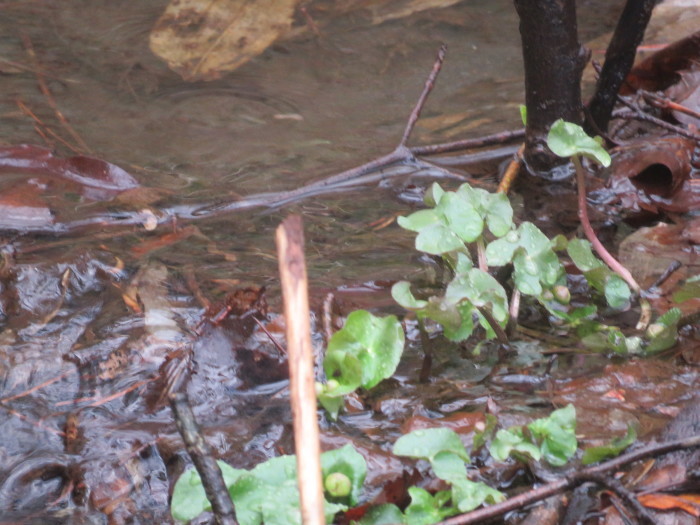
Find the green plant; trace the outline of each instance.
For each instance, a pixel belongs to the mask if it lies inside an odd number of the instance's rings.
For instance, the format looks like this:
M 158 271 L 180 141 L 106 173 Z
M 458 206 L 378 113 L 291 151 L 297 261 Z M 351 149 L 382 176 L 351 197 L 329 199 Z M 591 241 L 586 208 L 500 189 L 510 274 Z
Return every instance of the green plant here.
M 416 248 L 427 253 L 441 256 L 451 271 L 451 280 L 446 286 L 444 295 L 418 300 L 410 290 L 410 283 L 401 280 L 392 287 L 392 296 L 401 306 L 416 313 L 419 318 L 428 318 L 442 325 L 447 338 L 456 341 L 464 340 L 473 334 L 475 317 L 486 332 L 486 338 L 492 338 L 505 327 L 510 315 L 509 301 L 504 287 L 488 271 L 489 267 L 513 266 L 513 284 L 518 293 L 534 298 L 555 316 L 564 321 L 575 324 L 597 312 L 595 308 L 580 310 L 569 305 L 570 293 L 566 285 L 566 273 L 557 253 L 567 249 L 570 243 L 562 235 L 550 239 L 529 221 L 516 226 L 513 222 L 513 211 L 504 194 L 492 194 L 464 183 L 456 192 L 444 191 L 436 182 L 426 196 L 426 203 L 434 209 L 421 210 L 398 220 L 401 226 L 417 233 Z M 591 254 L 594 263 L 583 257 L 578 258 L 590 266 L 587 276 L 600 282 L 611 307 L 620 308 L 627 304 L 624 283 Z M 572 252 L 586 251 L 580 241 L 572 241 Z M 479 267 L 474 266 L 469 246 L 477 255 Z M 468 228 L 460 223 L 466 216 L 473 224 Z M 486 244 L 486 226 L 493 239 Z
M 439 522 L 451 516 L 470 511 L 484 504 L 492 504 L 503 500 L 505 495 L 482 482 L 475 482 L 468 479 L 466 465 L 470 462 L 469 455 L 460 438 L 453 430 L 446 428 L 435 428 L 414 431 L 399 438 L 393 446 L 393 454 L 428 461 L 435 476 L 449 484 L 450 488 L 431 494 L 422 488 L 412 487 L 407 490 L 412 500 L 403 512 L 396 505 L 384 504 L 371 508 L 357 525 L 376 525 L 394 523 L 413 525 L 427 525 Z M 521 461 L 542 460 L 555 467 L 566 465 L 577 453 L 577 439 L 575 434 L 576 414 L 575 408 L 570 404 L 526 425 L 499 430 L 494 436 L 496 419 L 492 416 L 488 419 L 485 432 L 474 435 L 473 447 L 478 448 L 490 441 L 489 452 L 496 461 L 504 461 L 511 457 Z M 583 455 L 583 461 L 588 464 L 618 455 L 635 440 L 636 434 L 631 427 L 626 436 L 614 440 L 608 445 L 587 449 Z
M 567 463 L 574 455 L 577 449 L 577 441 L 575 433 L 576 421 L 576 414 L 574 406 L 570 404 L 564 408 L 556 410 L 547 417 L 538 419 L 525 426 L 502 429 L 497 432 L 489 447 L 490 454 L 498 461 L 503 461 L 511 455 L 528 457 L 537 461 L 543 459 L 552 466 L 561 466 Z
M 415 244 L 417 250 L 442 257 L 453 275 L 442 296 L 432 296 L 426 300 L 416 299 L 406 281 L 397 282 L 392 289 L 392 296 L 400 305 L 415 312 L 421 318 L 431 319 L 443 326 L 446 338 L 456 341 L 467 339 L 474 330 L 474 316 L 485 330 L 487 338 L 492 338 L 502 332 L 509 319 L 509 303 L 505 288 L 487 271 L 490 266 L 514 265 L 513 278 L 516 288 L 523 294 L 537 296 L 557 285 L 565 285 L 564 269 L 554 251 L 564 240 L 562 236 L 550 241 L 533 223 L 526 222 L 515 228 L 512 208 L 505 194 L 493 194 L 463 183 L 457 191 L 445 191 L 436 182 L 427 194 L 424 202 L 433 209 L 420 210 L 408 216 L 399 218 L 399 226 L 417 233 Z M 469 248 L 470 244 L 477 254 L 478 268 L 473 264 Z M 486 245 L 487 231 L 495 239 Z
M 645 329 L 651 320 L 651 311 L 649 303 L 643 298 L 641 288 L 629 271 L 616 260 L 601 243 L 594 231 L 588 218 L 585 179 L 585 172 L 580 158 L 585 157 L 606 167 L 611 164 L 611 156 L 602 148 L 602 141 L 600 137 L 592 138 L 578 125 L 559 119 L 553 123 L 547 138 L 547 143 L 550 150 L 558 156 L 571 159 L 576 171 L 579 216 L 584 233 L 597 253 L 606 264 L 620 276 L 639 297 L 641 313 L 637 328 L 641 330 Z
M 585 277 L 593 291 L 599 293 L 611 310 L 627 309 L 633 292 L 640 296 L 642 314 L 638 329 L 647 326 L 651 316 L 650 307 L 630 273 L 611 257 L 592 232 L 585 211 L 585 191 L 580 182 L 579 205 L 583 207 L 582 222 L 589 241 L 578 239 L 568 240 L 560 235 L 550 239 L 532 223 L 524 222 L 517 226 L 513 223 L 513 211 L 505 195 L 490 193 L 463 183 L 456 191 L 445 191 L 435 182 L 424 198 L 427 208 L 398 219 L 399 226 L 417 233 L 415 244 L 417 250 L 440 257 L 451 273 L 443 294 L 418 299 L 412 292 L 410 282 L 398 281 L 392 288 L 392 296 L 397 303 L 416 314 L 419 319 L 429 319 L 442 326 L 445 337 L 454 341 L 463 341 L 471 336 L 477 323 L 483 327 L 487 339 L 498 337 L 503 341 L 506 337 L 504 329 L 514 311 L 504 288 L 489 272 L 490 268 L 512 266 L 512 282 L 516 293 L 528 296 L 540 303 L 560 325 L 565 325 L 575 332 L 588 348 L 619 353 L 652 353 L 670 347 L 676 339 L 677 314 L 672 311 L 659 318 L 643 337 L 639 335 L 625 336 L 619 328 L 608 326 L 598 321 L 598 308 L 588 300 L 573 306 L 565 272 L 559 253 L 564 251 Z M 558 155 L 572 157 L 579 181 L 584 180 L 580 157 L 584 156 L 609 166 L 610 156 L 602 147 L 599 139 L 590 138 L 579 126 L 558 120 L 552 127 L 548 140 L 549 147 Z M 604 262 L 594 256 L 592 247 L 598 252 Z
M 394 373 L 402 355 L 405 338 L 401 324 L 395 316 L 377 317 L 364 310 L 360 310 L 350 313 L 343 328 L 335 333 L 329 340 L 323 364 L 327 380 L 326 384 L 316 383 L 318 400 L 334 420 L 337 416 L 344 401 L 344 396 L 360 388 L 371 388 Z
M 218 462 L 235 508 L 237 521 L 241 525 L 256 525 L 263 523 L 270 525 L 288 525 L 301 524 L 297 478 L 296 457 L 291 455 L 273 458 L 249 470 L 235 469 L 223 461 Z M 357 504 L 367 470 L 364 458 L 350 445 L 321 454 L 322 473 L 326 490 L 325 512 L 327 521 L 331 522 L 335 514 Z M 191 467 L 181 475 L 174 487 L 171 508 L 172 517 L 179 521 L 188 522 L 211 508 L 204 491 L 199 474 Z

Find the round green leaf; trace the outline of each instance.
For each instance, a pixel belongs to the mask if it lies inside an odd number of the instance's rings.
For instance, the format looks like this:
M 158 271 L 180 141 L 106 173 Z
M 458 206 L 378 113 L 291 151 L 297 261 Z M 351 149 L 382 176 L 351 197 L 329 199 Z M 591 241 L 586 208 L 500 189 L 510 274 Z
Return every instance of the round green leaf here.
M 454 192 L 446 192 L 439 201 L 438 205 L 435 209 L 436 213 L 440 214 L 444 217 L 449 229 L 465 242 L 473 242 L 481 236 L 484 224 L 481 216 L 470 202 L 461 196 Z
M 419 310 L 425 307 L 428 303 L 424 300 L 419 300 L 414 297 L 410 289 L 410 283 L 407 281 L 399 281 L 392 286 L 391 293 L 393 299 L 401 306 L 409 310 Z
M 628 285 L 621 277 L 616 274 L 612 274 L 605 284 L 605 296 L 607 301 L 611 308 L 616 309 L 620 309 L 626 306 L 629 302 L 631 296 L 631 292 Z
M 405 337 L 400 323 L 395 316 L 377 317 L 364 310 L 356 310 L 349 315 L 343 328 L 332 336 L 328 344 L 327 359 L 336 352 L 344 352 L 351 353 L 361 364 L 362 381 L 361 386 L 365 388 L 371 388 L 382 380 L 391 376 L 396 369 L 403 351 Z M 324 367 L 329 378 L 333 376 L 329 373 L 324 359 Z
M 606 167 L 610 165 L 611 161 L 610 155 L 605 150 L 598 141 L 587 135 L 581 126 L 559 119 L 552 126 L 548 135 L 547 142 L 550 149 L 558 156 L 566 158 L 576 155 L 584 155 L 596 161 Z
M 403 228 L 410 231 L 418 232 L 429 226 L 440 222 L 439 216 L 431 208 L 417 211 L 406 217 L 400 216 L 397 220 L 398 224 Z
M 447 226 L 441 223 L 437 223 L 422 229 L 416 238 L 415 243 L 415 248 L 420 251 L 434 255 L 440 255 L 447 252 L 464 249 L 464 242 Z

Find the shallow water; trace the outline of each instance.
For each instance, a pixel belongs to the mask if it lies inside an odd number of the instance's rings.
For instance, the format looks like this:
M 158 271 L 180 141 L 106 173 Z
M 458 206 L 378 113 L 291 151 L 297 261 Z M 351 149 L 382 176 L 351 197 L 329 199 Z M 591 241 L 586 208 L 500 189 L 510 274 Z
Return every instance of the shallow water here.
M 252 194 L 291 190 L 393 150 L 442 42 L 448 43 L 448 58 L 410 144 L 440 143 L 519 127 L 522 73 L 516 17 L 509 1 L 470 1 L 376 25 L 362 9 L 340 15 L 331 3 L 310 4 L 309 12 L 320 28 L 320 36 L 308 29 L 278 43 L 240 69 L 214 82 L 187 84 L 148 51 L 148 32 L 164 7 L 164 1 L 74 0 L 63 2 L 27 1 L 0 5 L 2 85 L 0 139 L 7 144 L 34 143 L 52 147 L 65 157 L 76 153 L 49 136 L 44 144 L 31 117 L 17 109 L 19 99 L 47 126 L 75 146 L 46 95 L 36 87 L 39 68 L 60 112 L 86 144 L 80 151 L 118 165 L 158 195 L 95 203 L 57 183 L 43 195 L 59 221 L 101 220 L 149 208 L 162 224 L 153 232 L 140 225 L 94 226 L 64 234 L 6 232 L 0 279 L 2 283 L 0 454 L 0 505 L 8 519 L 32 523 L 165 522 L 168 518 L 168 493 L 187 460 L 167 407 L 158 399 L 160 371 L 172 367 L 195 370 L 185 387 L 216 454 L 238 467 L 251 467 L 270 456 L 293 452 L 283 358 L 256 326 L 236 318 L 212 327 L 200 321 L 221 309 L 225 296 L 242 285 L 266 286 L 272 313 L 269 328 L 280 338 L 283 331 L 274 313 L 280 309 L 273 229 L 291 211 L 304 215 L 313 307 L 318 311 L 325 293 L 334 291 L 343 314 L 359 306 L 392 311 L 387 283 L 408 276 L 431 278 L 412 250 L 412 237 L 394 225 L 375 229 L 375 223 L 408 210 L 430 179 L 402 172 L 381 185 L 374 181 L 351 191 L 307 198 L 280 208 L 222 212 L 198 220 L 182 218 L 202 206 L 228 205 Z M 414 381 L 421 358 L 414 347 L 395 378 L 367 401 L 374 410 L 359 410 L 326 430 L 325 443 L 336 443 L 340 428 L 356 436 L 356 446 L 379 458 L 386 441 L 394 439 L 412 418 L 481 409 L 488 398 L 522 406 L 521 412 L 536 416 L 552 398 L 542 383 L 529 383 L 514 373 L 543 374 L 548 364 L 534 347 L 534 362 L 502 365 L 496 348 L 475 359 L 462 349 L 449 349 L 435 364 L 434 375 L 445 379 L 426 386 Z M 610 3 L 581 2 L 582 39 L 587 40 L 611 28 Z M 579 366 L 582 377 L 605 366 L 599 358 L 563 358 L 558 367 Z M 696 376 L 689 370 L 667 396 L 671 403 Z M 644 419 L 648 429 L 659 427 L 662 416 Z M 373 489 L 381 486 L 381 472 L 370 474 Z M 403 466 L 394 458 L 385 460 L 394 473 Z M 500 378 L 486 387 L 481 380 L 493 373 Z M 494 183 L 495 166 L 481 183 Z M 323 343 L 319 328 L 314 335 L 317 348 Z M 591 399 L 588 410 L 600 410 Z

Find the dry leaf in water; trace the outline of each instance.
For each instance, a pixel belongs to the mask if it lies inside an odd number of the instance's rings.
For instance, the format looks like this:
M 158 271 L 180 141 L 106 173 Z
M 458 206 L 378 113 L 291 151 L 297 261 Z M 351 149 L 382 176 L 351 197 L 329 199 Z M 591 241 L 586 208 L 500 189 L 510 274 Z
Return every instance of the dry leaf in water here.
M 188 81 L 211 80 L 221 77 L 221 73 L 232 71 L 263 51 L 291 26 L 295 8 L 300 0 L 172 0 L 150 33 L 150 47 L 153 52 L 168 63 L 169 67 Z

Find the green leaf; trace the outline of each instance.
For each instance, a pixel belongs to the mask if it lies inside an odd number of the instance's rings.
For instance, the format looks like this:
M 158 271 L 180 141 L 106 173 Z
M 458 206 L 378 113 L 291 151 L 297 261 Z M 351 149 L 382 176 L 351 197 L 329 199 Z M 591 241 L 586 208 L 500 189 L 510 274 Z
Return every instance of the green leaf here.
M 327 355 L 324 361 L 324 369 L 329 378 L 336 377 L 337 369 L 333 357 L 336 353 L 343 356 L 350 354 L 357 358 L 361 364 L 362 374 L 361 386 L 365 388 L 371 388 L 394 373 L 399 362 L 403 350 L 405 338 L 401 325 L 395 316 L 377 317 L 364 310 L 356 310 L 349 315 L 343 328 L 332 336 L 328 344 Z M 325 365 L 328 360 L 330 365 Z
M 485 414 L 485 426 L 483 431 L 476 431 L 474 434 L 472 446 L 473 446 L 473 450 L 477 450 L 486 445 L 487 442 L 492 439 L 496 431 L 497 419 L 493 414 Z
M 620 454 L 636 440 L 637 434 L 634 426 L 628 425 L 626 436 L 615 438 L 607 445 L 595 447 L 591 447 L 585 450 L 582 457 L 582 465 L 588 465 L 599 462 L 606 459 L 615 457 Z
M 553 123 L 547 138 L 548 147 L 557 155 L 561 157 L 568 158 L 577 155 L 583 155 L 592 159 L 606 167 L 610 165 L 611 161 L 610 155 L 605 150 L 598 141 L 587 135 L 581 126 L 559 119 Z
M 486 211 L 486 222 L 489 229 L 494 236 L 501 237 L 507 234 L 513 227 L 513 210 L 509 200 L 505 193 L 494 193 L 489 195 Z
M 537 296 L 541 294 L 543 290 L 540 281 L 537 264 L 533 258 L 521 250 L 516 253 L 513 259 L 514 270 L 513 275 L 514 282 L 519 291 L 526 295 Z
M 465 478 L 467 473 L 464 460 L 452 452 L 448 451 L 443 451 L 435 455 L 430 462 L 436 477 L 451 482 L 456 479 Z
M 520 239 L 518 244 L 525 249 L 527 253 L 533 255 L 546 250 L 551 250 L 551 242 L 543 232 L 536 226 L 530 222 L 523 222 L 518 229 Z
M 211 509 L 211 506 L 207 498 L 198 473 L 194 467 L 191 467 L 182 474 L 178 479 L 173 490 L 171 509 L 171 514 L 175 520 L 186 522 L 193 520 L 203 512 Z M 216 461 L 222 472 L 226 485 L 230 486 L 241 476 L 248 473 L 247 471 L 234 468 L 222 461 Z
M 338 414 L 344 403 L 344 396 L 354 391 L 362 385 L 363 365 L 356 353 L 360 351 L 360 345 L 352 347 L 353 342 L 346 334 L 338 337 L 347 343 L 345 350 L 337 349 L 332 352 L 327 352 L 323 364 L 328 380 L 326 384 L 320 385 L 320 390 L 317 394 L 320 403 L 328 412 L 332 419 L 336 419 Z M 340 346 L 340 340 L 336 343 Z
M 503 237 L 495 240 L 491 242 L 486 246 L 485 253 L 487 264 L 490 266 L 503 266 L 511 262 L 515 251 L 519 246 L 519 236 L 515 231 L 511 231 Z
M 334 474 L 343 474 L 349 481 L 350 489 L 346 496 L 341 496 L 339 500 L 349 505 L 353 506 L 358 504 L 363 485 L 367 472 L 367 466 L 364 457 L 356 451 L 352 445 L 348 444 L 341 448 L 325 452 L 321 454 L 321 459 L 322 473 L 324 480 Z
M 259 464 L 250 471 L 252 475 L 261 480 L 272 485 L 280 485 L 287 481 L 296 479 L 296 457 L 293 455 L 284 455 L 272 458 L 264 462 Z
M 626 282 L 619 276 L 615 274 L 610 275 L 610 276 L 605 284 L 605 296 L 607 301 L 611 308 L 618 309 L 624 308 L 630 302 L 631 292 Z
M 419 232 L 429 226 L 440 223 L 440 218 L 434 210 L 430 209 L 425 209 L 417 211 L 406 217 L 400 216 L 397 219 L 398 225 L 407 230 L 415 232 Z
M 502 285 L 491 275 L 477 268 L 473 268 L 465 274 L 456 276 L 448 285 L 445 294 L 445 301 L 454 304 L 466 299 L 473 305 L 477 307 L 488 307 L 496 320 L 504 324 L 508 319 L 508 300 Z
M 528 440 L 524 435 L 520 427 L 512 427 L 512 428 L 499 430 L 489 447 L 489 452 L 496 461 L 504 462 L 513 452 L 528 456 L 537 461 L 541 458 L 540 448 Z
M 456 301 L 449 300 L 444 297 L 431 297 L 426 308 L 419 313 L 423 316 L 433 320 L 441 325 L 446 331 L 449 330 L 454 333 L 458 332 L 462 326 L 463 320 L 460 310 Z
M 645 349 L 645 353 L 649 354 L 662 351 L 674 345 L 677 340 L 677 327 L 682 315 L 678 308 L 672 308 L 656 320 L 647 330 L 647 336 L 650 340 Z
M 459 274 L 467 272 L 473 268 L 473 263 L 469 257 L 467 253 L 458 252 L 456 255 L 456 259 L 453 268 L 455 274 Z
M 589 333 L 582 337 L 581 342 L 588 349 L 599 352 L 612 352 L 623 355 L 627 353 L 628 349 L 627 339 L 618 327 L 612 327 L 596 323 L 592 323 L 588 328 Z
M 394 445 L 393 450 L 394 455 L 424 459 L 430 462 L 436 476 L 441 479 L 452 482 L 453 480 L 466 477 L 466 469 L 464 464 L 471 460 L 459 436 L 452 430 L 448 428 L 434 428 L 432 429 L 416 430 L 399 438 Z
M 370 508 L 369 510 L 357 524 L 358 525 L 392 525 L 405 523 L 403 514 L 395 504 L 382 504 Z
M 262 480 L 251 474 L 246 474 L 239 479 L 236 483 L 229 487 L 229 492 L 234 503 L 236 514 L 236 519 L 240 525 L 257 525 L 263 522 L 263 514 L 262 507 L 272 488 L 269 484 Z M 282 500 L 281 505 L 290 503 Z
M 457 250 L 464 249 L 464 242 L 446 225 L 440 222 L 421 229 L 415 241 L 415 248 L 419 251 L 434 255 L 439 255 Z
M 482 482 L 474 482 L 466 478 L 456 479 L 452 481 L 452 503 L 457 506 L 458 510 L 463 513 L 473 510 L 486 503 L 490 504 L 494 504 L 504 500 L 505 496 L 497 490 L 490 487 Z
M 481 216 L 475 209 L 470 202 L 455 192 L 446 192 L 442 196 L 438 204 L 435 209 L 435 212 L 443 216 L 450 230 L 458 236 L 463 242 L 473 242 L 481 236 L 484 224 Z
M 537 419 L 527 426 L 534 437 L 541 442 L 541 451 L 544 459 L 553 466 L 561 466 L 567 463 L 576 452 L 577 448 L 577 440 L 575 435 L 576 419 L 575 407 L 571 403 L 564 408 L 556 410 L 546 418 Z
M 471 336 L 474 328 L 473 314 L 474 310 L 473 306 L 467 302 L 457 305 L 456 309 L 460 320 L 459 326 L 455 328 L 445 325 L 443 327 L 445 337 L 451 341 L 458 342 L 465 340 Z
M 524 104 L 520 104 L 519 107 L 521 119 L 523 123 L 523 125 L 527 125 L 527 108 Z
M 434 497 L 424 489 L 415 486 L 409 488 L 408 492 L 411 498 L 411 502 L 405 511 L 405 523 L 409 525 L 429 525 L 440 522 L 447 517 L 458 513 L 458 509 L 451 507 L 445 507 L 446 502 L 449 498 L 449 491 L 438 492 Z
M 399 281 L 392 286 L 391 293 L 393 299 L 401 306 L 409 310 L 418 310 L 424 308 L 428 303 L 426 300 L 419 300 L 414 297 L 410 289 L 411 284 L 407 281 Z
M 580 239 L 573 239 L 569 241 L 567 248 L 567 253 L 578 269 L 583 272 L 587 272 L 601 266 L 602 264 L 595 256 L 592 251 L 590 243 L 588 241 Z
M 700 274 L 687 279 L 678 291 L 673 294 L 673 300 L 677 303 L 681 303 L 688 300 L 700 297 Z
M 435 207 L 442 197 L 445 192 L 437 182 L 434 182 L 426 192 L 424 198 L 424 202 L 427 206 L 431 207 Z

